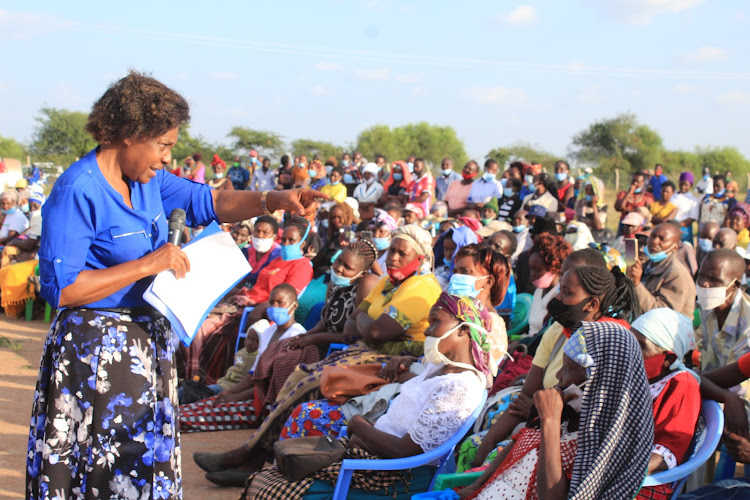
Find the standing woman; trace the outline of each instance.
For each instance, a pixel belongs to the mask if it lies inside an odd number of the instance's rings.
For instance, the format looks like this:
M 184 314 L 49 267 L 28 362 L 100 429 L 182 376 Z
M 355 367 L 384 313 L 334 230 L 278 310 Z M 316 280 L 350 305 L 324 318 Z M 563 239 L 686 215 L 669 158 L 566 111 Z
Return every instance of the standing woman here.
M 27 468 L 27 498 L 182 498 L 178 429 L 176 425 L 177 393 L 170 323 L 143 300 L 142 295 L 157 273 L 170 269 L 180 279 L 191 269 L 187 257 L 177 246 L 167 243 L 167 217 L 175 207 L 186 209 L 188 226 L 205 225 L 214 220 L 232 223 L 282 208 L 299 214 L 316 209 L 315 197 L 321 195 L 310 190 L 277 192 L 221 191 L 171 175 L 163 168 L 171 162 L 171 150 L 178 138 L 178 127 L 189 122 L 189 107 L 184 98 L 155 79 L 135 72 L 113 84 L 93 106 L 86 128 L 100 145 L 72 166 L 58 179 L 43 212 L 45 219 L 39 254 L 42 297 L 60 311 L 47 336 L 32 411 Z

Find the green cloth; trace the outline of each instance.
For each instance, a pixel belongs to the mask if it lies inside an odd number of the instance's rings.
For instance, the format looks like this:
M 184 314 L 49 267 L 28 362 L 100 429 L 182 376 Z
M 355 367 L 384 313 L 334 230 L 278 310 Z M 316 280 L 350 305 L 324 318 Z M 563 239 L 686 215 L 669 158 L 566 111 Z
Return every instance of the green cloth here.
M 483 208 L 487 208 L 492 209 L 495 213 L 497 215 L 499 211 L 499 203 L 497 198 L 492 198 L 490 201 L 485 204 Z

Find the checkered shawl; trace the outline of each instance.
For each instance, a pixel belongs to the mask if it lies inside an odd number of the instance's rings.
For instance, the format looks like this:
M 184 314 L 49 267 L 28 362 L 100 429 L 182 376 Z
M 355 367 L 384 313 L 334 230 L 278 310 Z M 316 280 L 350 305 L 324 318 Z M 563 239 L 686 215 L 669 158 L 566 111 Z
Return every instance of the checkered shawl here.
M 581 324 L 589 353 L 594 361 L 590 377 L 584 389 L 579 434 L 578 449 L 571 478 L 568 499 L 632 499 L 637 493 L 646 473 L 653 442 L 654 431 L 652 403 L 640 348 L 634 336 L 622 326 L 608 322 L 585 322 Z
M 245 490 L 240 497 L 240 500 L 252 499 L 257 500 L 270 500 L 282 498 L 286 500 L 301 500 L 315 480 L 327 481 L 335 486 L 341 468 L 342 462 L 337 462 L 297 482 L 290 482 L 279 472 L 275 465 L 252 474 L 246 483 Z M 395 495 L 395 486 L 400 482 L 404 485 L 405 491 L 409 491 L 408 486 L 412 478 L 410 471 L 372 470 L 374 471 L 354 471 L 350 485 L 350 489 L 354 489 L 381 493 L 385 498 Z M 347 452 L 347 458 L 356 459 L 376 459 L 380 457 L 358 448 L 349 448 Z M 337 439 L 342 445 L 347 446 L 348 438 Z

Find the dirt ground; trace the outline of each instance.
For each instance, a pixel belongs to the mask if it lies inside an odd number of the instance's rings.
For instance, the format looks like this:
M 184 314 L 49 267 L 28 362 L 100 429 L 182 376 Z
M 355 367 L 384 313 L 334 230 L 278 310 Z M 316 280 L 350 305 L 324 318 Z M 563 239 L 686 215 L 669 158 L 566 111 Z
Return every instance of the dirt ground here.
M 5 337 L 14 343 L 0 348 L 0 499 L 23 499 L 25 488 L 25 465 L 31 407 L 43 342 L 50 324 L 40 321 L 28 322 L 8 319 L 0 312 L 0 337 Z M 194 463 L 191 457 L 195 451 L 223 451 L 237 446 L 250 436 L 251 431 L 242 430 L 207 433 L 192 433 L 182 435 L 183 485 L 185 499 L 236 500 L 239 495 L 239 489 L 218 487 L 205 480 L 203 472 Z

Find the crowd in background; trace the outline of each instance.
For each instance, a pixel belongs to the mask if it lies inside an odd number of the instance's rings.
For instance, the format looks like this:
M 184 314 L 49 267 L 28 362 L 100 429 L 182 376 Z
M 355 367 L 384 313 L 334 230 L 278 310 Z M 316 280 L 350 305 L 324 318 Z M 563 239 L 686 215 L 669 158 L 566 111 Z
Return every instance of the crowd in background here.
M 279 211 L 226 227 L 253 268 L 247 279 L 218 303 L 189 347 L 177 351 L 181 432 L 257 428 L 240 448 L 220 453 L 197 453 L 193 458 L 211 481 L 223 485 L 246 485 L 246 496 L 261 498 L 299 498 L 299 492 L 335 478 L 326 469 L 299 484 L 289 482 L 274 468 L 264 468 L 276 441 L 304 436 L 335 435 L 348 424 L 353 445 L 366 457 L 392 457 L 432 450 L 459 428 L 478 404 L 485 389 L 496 392 L 516 383 L 522 386 L 510 409 L 480 434 L 465 439 L 459 454 L 459 471 L 483 472 L 473 484 L 457 491 L 462 498 L 533 498 L 556 492 L 586 498 L 670 498 L 670 486 L 638 489 L 645 474 L 672 468 L 689 458 L 702 396 L 722 401 L 727 418 L 725 443 L 733 459 L 750 464 L 750 434 L 744 409 L 750 399 L 750 297 L 745 293 L 750 272 L 750 206 L 731 177 L 705 171 L 698 183 L 690 171 L 670 180 L 657 164 L 652 172 L 635 172 L 627 189 L 611 195 L 589 167 L 575 174 L 564 160 L 551 165 L 468 161 L 463 167 L 445 157 L 436 170 L 418 155 L 395 161 L 378 155 L 370 161 L 357 152 L 329 158 L 282 155 L 279 166 L 250 150 L 247 164 L 237 156 L 230 167 L 216 154 L 207 166 L 197 151 L 170 172 L 218 190 L 270 191 L 309 187 L 327 196 L 307 218 Z M 44 195 L 25 179 L 0 195 L 2 213 L 0 289 L 6 314 L 18 316 L 35 289 L 27 284 L 34 277 Z M 331 396 L 320 382 L 327 370 L 374 364 L 384 385 L 371 395 Z M 355 482 L 361 489 L 389 491 L 400 479 L 395 475 Z M 240 321 L 248 305 L 247 329 L 239 332 Z M 558 435 L 551 440 L 545 430 L 550 421 Z M 201 229 L 185 229 L 186 242 Z M 615 439 L 601 440 L 602 431 L 614 433 Z M 607 224 L 607 216 L 618 218 L 617 226 Z M 424 486 L 414 477 L 412 492 Z M 557 393 L 576 394 L 573 402 Z

